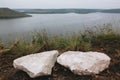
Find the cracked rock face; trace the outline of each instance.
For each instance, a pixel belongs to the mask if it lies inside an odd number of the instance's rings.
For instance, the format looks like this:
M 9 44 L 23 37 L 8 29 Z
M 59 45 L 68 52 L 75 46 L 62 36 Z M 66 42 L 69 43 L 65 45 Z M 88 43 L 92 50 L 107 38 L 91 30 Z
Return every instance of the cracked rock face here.
M 25 56 L 19 58 L 14 60 L 13 63 L 14 68 L 25 71 L 31 78 L 33 78 L 46 75 L 51 75 L 52 69 L 57 59 L 57 57 L 59 54 L 57 50 L 53 50 L 55 51 L 49 51 L 40 53 L 32 54 Z
M 98 74 L 102 71 L 109 67 L 110 61 L 111 60 L 110 57 L 109 58 L 106 54 L 98 52 L 87 52 L 71 51 L 67 51 L 69 52 L 65 52 L 62 54 L 57 58 L 57 62 L 65 67 L 69 68 L 72 72 L 78 75 L 85 75 Z

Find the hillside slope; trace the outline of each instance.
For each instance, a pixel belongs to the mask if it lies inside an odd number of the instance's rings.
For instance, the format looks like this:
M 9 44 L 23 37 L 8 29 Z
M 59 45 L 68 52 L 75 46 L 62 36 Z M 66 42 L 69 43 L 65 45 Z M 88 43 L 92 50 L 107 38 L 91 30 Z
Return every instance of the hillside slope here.
M 0 18 L 12 18 L 25 17 L 29 17 L 31 15 L 27 15 L 27 14 L 15 11 L 8 8 L 0 8 Z

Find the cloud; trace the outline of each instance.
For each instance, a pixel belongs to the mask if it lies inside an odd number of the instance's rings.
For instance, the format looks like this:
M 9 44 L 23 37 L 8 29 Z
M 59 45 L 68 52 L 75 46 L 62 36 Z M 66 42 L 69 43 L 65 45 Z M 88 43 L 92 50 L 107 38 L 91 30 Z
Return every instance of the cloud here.
M 120 0 L 0 0 L 0 7 L 4 7 L 17 8 L 120 8 Z

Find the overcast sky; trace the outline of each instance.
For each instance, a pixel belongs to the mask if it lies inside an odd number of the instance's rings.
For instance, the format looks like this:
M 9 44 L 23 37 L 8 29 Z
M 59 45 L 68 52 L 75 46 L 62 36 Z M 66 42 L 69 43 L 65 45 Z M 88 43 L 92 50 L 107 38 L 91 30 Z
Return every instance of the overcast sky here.
M 120 8 L 120 0 L 0 0 L 0 7 L 4 7 L 15 8 L 104 8 L 102 9 L 107 8 Z

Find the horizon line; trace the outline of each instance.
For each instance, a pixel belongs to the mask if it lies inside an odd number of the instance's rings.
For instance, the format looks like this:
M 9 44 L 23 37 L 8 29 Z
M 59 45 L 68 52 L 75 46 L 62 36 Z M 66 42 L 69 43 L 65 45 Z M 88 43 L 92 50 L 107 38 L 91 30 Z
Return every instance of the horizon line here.
M 10 8 L 11 9 L 120 9 L 120 8 Z M 1 8 L 8 8 L 10 7 L 0 7 Z

